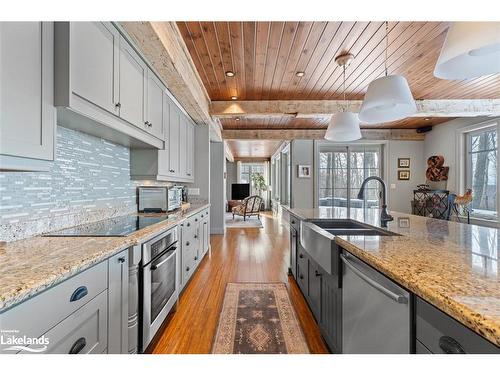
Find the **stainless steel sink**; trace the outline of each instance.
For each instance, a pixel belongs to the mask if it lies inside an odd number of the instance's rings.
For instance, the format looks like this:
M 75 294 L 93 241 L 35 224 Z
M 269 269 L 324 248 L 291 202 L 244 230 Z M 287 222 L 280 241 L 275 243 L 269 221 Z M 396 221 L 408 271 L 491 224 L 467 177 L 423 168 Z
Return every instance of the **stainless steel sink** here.
M 312 219 L 301 221 L 300 227 L 300 244 L 314 260 L 328 272 L 332 274 L 338 273 L 339 261 L 339 250 L 334 240 L 336 236 L 346 235 L 347 236 L 399 236 L 399 234 L 352 220 L 346 219 Z

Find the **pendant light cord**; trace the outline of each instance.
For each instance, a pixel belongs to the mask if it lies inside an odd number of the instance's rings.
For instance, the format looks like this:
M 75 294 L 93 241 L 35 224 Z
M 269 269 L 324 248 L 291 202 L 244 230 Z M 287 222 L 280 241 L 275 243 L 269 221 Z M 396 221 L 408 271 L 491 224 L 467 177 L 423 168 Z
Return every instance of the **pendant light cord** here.
M 348 109 L 348 105 L 346 100 L 346 96 L 345 79 L 345 75 L 346 67 L 344 63 L 343 68 L 343 97 L 345 109 L 344 111 L 347 111 Z
M 387 60 L 388 58 L 388 21 L 386 21 L 385 24 L 386 37 L 385 38 L 386 42 L 385 55 L 385 76 L 388 76 Z

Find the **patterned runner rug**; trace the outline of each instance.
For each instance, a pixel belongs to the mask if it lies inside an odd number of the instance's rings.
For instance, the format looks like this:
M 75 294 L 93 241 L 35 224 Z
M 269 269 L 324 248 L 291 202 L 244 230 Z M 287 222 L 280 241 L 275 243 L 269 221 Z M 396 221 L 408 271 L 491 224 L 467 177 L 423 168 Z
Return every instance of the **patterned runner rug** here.
M 228 283 L 226 289 L 222 310 L 219 319 L 219 323 L 212 350 L 213 354 L 304 354 L 309 353 L 308 346 L 290 301 L 286 287 L 284 283 Z

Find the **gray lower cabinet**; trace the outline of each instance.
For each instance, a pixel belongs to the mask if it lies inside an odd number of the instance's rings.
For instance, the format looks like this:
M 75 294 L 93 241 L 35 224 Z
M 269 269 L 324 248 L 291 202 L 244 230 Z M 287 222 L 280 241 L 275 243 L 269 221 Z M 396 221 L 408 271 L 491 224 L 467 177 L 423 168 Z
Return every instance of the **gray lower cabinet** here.
M 131 284 L 129 278 L 129 248 L 100 263 L 23 302 L 0 314 L 0 330 L 11 331 L 12 340 L 16 337 L 44 338 L 48 341 L 45 348 L 39 345 L 31 345 L 29 349 L 35 349 L 42 353 L 78 354 L 91 353 L 125 353 L 134 352 L 130 347 L 128 330 L 130 318 L 129 292 Z M 8 344 L 1 343 L 0 353 L 25 353 L 29 351 L 16 348 L 10 349 Z M 33 320 L 33 314 L 38 318 Z
M 308 257 L 306 251 L 302 247 L 299 241 L 297 248 L 297 282 L 303 294 L 308 298 L 309 290 L 308 291 L 309 281 L 309 272 Z
M 198 266 L 209 248 L 209 209 L 203 211 L 186 218 L 180 225 L 181 259 L 181 268 L 180 272 L 181 278 L 181 291 L 185 287 L 195 272 Z
M 54 24 L 50 22 L 0 22 L 0 29 L 0 145 L 0 170 L 43 171 L 49 168 L 47 161 L 54 161 L 54 155 L 56 120 L 56 112 L 53 106 L 54 44 Z
M 308 299 L 309 305 L 317 322 L 320 324 L 321 320 L 322 284 L 323 270 L 310 258 L 308 264 L 309 269 L 308 274 L 309 274 L 308 281 Z
M 418 353 L 426 352 L 440 354 L 500 354 L 500 348 L 474 332 L 454 319 L 420 298 L 416 298 L 416 335 L 417 343 L 416 348 Z
M 341 353 L 341 331 L 342 297 L 337 276 L 333 276 L 325 272 L 321 275 L 321 317 L 319 323 L 321 332 L 330 349 L 334 353 Z
M 85 305 L 44 334 L 49 343 L 46 353 L 63 354 L 100 354 L 106 349 L 108 340 L 108 313 L 107 294 L 105 290 Z
M 115 255 L 108 260 L 108 318 L 109 316 L 108 327 L 109 336 L 108 343 L 108 352 L 113 354 L 128 353 L 128 318 L 129 308 L 128 304 L 129 296 L 129 249 Z

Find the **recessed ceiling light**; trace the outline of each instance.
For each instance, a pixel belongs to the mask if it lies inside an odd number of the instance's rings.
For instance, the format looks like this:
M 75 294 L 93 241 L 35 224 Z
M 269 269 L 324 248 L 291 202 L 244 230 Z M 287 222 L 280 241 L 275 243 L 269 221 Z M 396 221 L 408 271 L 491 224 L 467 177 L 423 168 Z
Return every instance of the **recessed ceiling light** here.
M 303 77 L 305 74 L 306 73 L 302 71 L 298 71 L 295 73 L 297 77 Z
M 227 77 L 234 77 L 235 75 L 236 74 L 232 71 L 226 71 L 225 74 Z
M 237 100 L 239 98 L 236 96 L 231 96 L 232 101 L 233 100 Z
M 240 121 L 240 117 L 236 117 L 235 119 L 236 121 Z

